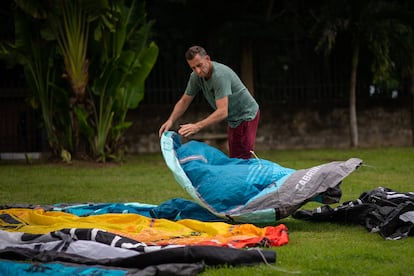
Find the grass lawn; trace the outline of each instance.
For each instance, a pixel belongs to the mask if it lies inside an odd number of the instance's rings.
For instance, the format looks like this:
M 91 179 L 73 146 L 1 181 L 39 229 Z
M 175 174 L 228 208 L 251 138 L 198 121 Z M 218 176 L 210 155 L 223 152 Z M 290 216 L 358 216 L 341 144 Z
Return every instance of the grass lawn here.
M 186 193 L 175 181 L 171 173 L 165 164 L 161 153 L 128 157 L 124 164 L 98 164 L 76 161 L 72 165 L 52 163 L 35 163 L 30 165 L 0 161 L 0 205 L 21 203 L 40 204 L 98 202 L 137 202 L 158 204 L 172 198 L 178 197 L 190 199 Z M 250 267 L 220 268 L 206 270 L 202 275 L 287 275 L 291 274 L 314 275 L 411 275 L 414 264 L 414 236 L 398 241 L 386 241 L 377 233 L 368 233 L 362 225 L 339 225 L 331 223 L 318 223 L 296 220 L 290 217 L 279 221 L 289 228 L 289 243 L 285 246 L 268 249 L 277 251 L 277 265 L 259 265 Z M 343 196 L 340 203 L 358 198 L 362 192 L 381 186 L 403 192 L 414 191 L 414 147 L 408 148 L 387 148 L 340 150 L 329 149 L 307 150 L 285 150 L 257 152 L 258 157 L 276 162 L 283 166 L 296 169 L 306 168 L 324 163 L 356 157 L 361 158 L 365 164 L 345 179 L 341 185 Z M 315 203 L 309 203 L 302 208 L 312 209 L 320 205 Z

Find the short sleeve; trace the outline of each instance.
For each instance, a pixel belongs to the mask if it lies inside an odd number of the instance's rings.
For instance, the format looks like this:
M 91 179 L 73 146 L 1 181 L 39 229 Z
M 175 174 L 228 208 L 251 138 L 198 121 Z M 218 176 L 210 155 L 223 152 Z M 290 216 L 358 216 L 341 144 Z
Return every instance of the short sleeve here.
M 196 96 L 201 89 L 198 78 L 194 73 L 193 71 L 190 75 L 187 85 L 186 90 L 185 90 L 187 95 L 192 96 Z
M 219 99 L 223 98 L 232 94 L 231 84 L 231 80 L 228 80 L 230 79 L 223 76 L 221 76 L 217 78 L 215 84 L 214 83 L 215 98 L 216 100 Z

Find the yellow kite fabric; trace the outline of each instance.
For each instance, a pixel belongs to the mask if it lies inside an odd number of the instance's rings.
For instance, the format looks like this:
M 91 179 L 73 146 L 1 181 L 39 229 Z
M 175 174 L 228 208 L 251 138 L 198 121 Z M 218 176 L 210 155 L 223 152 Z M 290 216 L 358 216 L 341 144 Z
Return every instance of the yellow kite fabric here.
M 72 214 L 56 211 L 46 211 L 41 209 L 12 208 L 0 210 L 0 230 L 33 234 L 45 234 L 63 229 L 72 228 L 91 228 L 103 230 L 151 245 L 209 245 L 239 248 L 258 246 L 280 246 L 288 243 L 288 238 L 287 227 L 282 224 L 276 226 L 258 227 L 252 224 L 240 224 L 234 225 L 221 222 L 202 222 L 197 220 L 187 219 L 181 220 L 176 222 L 164 219 L 153 219 L 136 214 L 109 214 L 81 217 Z

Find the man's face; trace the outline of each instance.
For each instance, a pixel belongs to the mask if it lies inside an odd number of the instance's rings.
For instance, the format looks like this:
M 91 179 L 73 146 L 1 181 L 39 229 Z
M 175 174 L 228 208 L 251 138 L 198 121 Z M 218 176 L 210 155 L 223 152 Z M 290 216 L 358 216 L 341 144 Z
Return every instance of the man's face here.
M 188 63 L 191 69 L 201 78 L 209 78 L 210 76 L 211 61 L 209 56 L 207 55 L 203 57 L 202 57 L 198 54 L 197 53 L 192 60 L 187 60 Z

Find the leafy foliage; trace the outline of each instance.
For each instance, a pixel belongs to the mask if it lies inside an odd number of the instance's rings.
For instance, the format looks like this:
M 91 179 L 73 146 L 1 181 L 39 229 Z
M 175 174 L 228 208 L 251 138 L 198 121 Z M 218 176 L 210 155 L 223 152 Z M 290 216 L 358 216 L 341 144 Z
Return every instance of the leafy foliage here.
M 128 109 L 135 109 L 143 98 L 145 81 L 155 62 L 158 55 L 158 47 L 153 43 L 147 42 L 152 22 L 146 23 L 143 19 L 145 9 L 143 4 L 137 6 L 134 0 L 129 9 L 120 3 L 113 3 L 111 8 L 112 14 L 116 15 L 116 19 L 112 26 L 111 31 L 102 35 L 96 35 L 97 45 L 107 50 L 93 58 L 99 69 L 93 72 L 97 74 L 90 88 L 94 97 L 98 99 L 98 103 L 94 112 L 92 121 L 85 119 L 86 112 L 82 111 L 83 127 L 98 160 L 105 161 L 108 156 L 119 156 L 123 152 L 119 143 L 123 132 L 133 124 L 125 121 Z M 99 33 L 102 25 L 98 25 L 94 33 Z M 88 122 L 97 123 L 94 130 L 94 125 Z M 105 45 L 112 45 L 112 47 L 102 47 Z
M 113 1 L 73 0 L 63 0 L 58 6 L 51 0 L 40 0 L 34 1 L 14 0 L 18 7 L 14 13 L 16 34 L 15 42 L 0 44 L 0 54 L 4 60 L 24 65 L 26 80 L 39 101 L 50 147 L 55 156 L 72 156 L 80 150 L 85 151 L 98 161 L 106 161 L 108 156 L 116 160 L 122 152 L 120 142 L 123 134 L 133 123 L 124 121 L 128 110 L 136 108 L 143 98 L 145 80 L 154 65 L 158 55 L 158 47 L 149 38 L 152 23 L 146 21 L 145 5 L 136 1 L 117 0 Z M 82 137 L 86 137 L 87 145 L 82 145 Z M 61 75 L 66 81 L 66 85 L 57 76 Z M 95 65 L 90 68 L 90 61 Z

